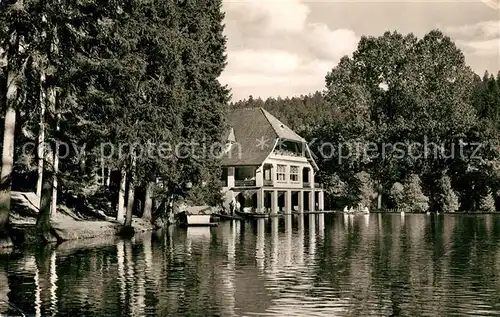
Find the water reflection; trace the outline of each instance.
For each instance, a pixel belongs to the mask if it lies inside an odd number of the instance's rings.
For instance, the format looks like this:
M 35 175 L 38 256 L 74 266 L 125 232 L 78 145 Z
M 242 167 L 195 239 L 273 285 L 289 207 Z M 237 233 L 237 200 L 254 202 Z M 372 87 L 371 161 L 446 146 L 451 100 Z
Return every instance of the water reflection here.
M 236 241 L 238 234 L 240 222 L 234 220 L 225 224 L 227 239 L 227 263 L 224 271 L 223 269 L 224 285 L 224 294 L 227 294 L 226 299 L 226 303 L 223 307 L 225 308 L 224 315 L 231 316 L 235 315 L 234 309 L 236 303 L 234 293 L 235 295 L 235 271 L 236 267 L 235 265 L 236 245 Z
M 309 214 L 309 220 L 308 218 L 309 224 L 309 253 L 309 263 L 313 263 L 314 261 L 316 250 L 316 215 L 312 214 Z
M 257 220 L 257 231 L 256 252 L 256 258 L 257 266 L 260 270 L 264 270 L 265 253 L 264 249 L 265 235 L 265 218 L 261 218 Z
M 270 262 L 269 279 L 274 280 L 276 279 L 276 275 L 278 271 L 279 251 L 279 239 L 278 235 L 279 231 L 279 218 L 275 217 L 274 217 L 270 219 L 271 223 L 271 257 Z
M 118 241 L 117 246 L 117 259 L 118 277 L 120 289 L 120 300 L 123 304 L 124 303 L 126 299 L 126 287 L 125 266 L 125 242 L 123 241 Z
M 296 250 L 297 258 L 297 263 L 300 267 L 304 265 L 304 241 L 305 231 L 304 216 L 303 214 L 299 214 L 298 216 L 297 214 L 298 229 L 296 241 L 297 241 L 297 252 Z
M 285 236 L 286 242 L 284 246 L 284 250 L 286 253 L 284 266 L 288 267 L 291 266 L 292 254 L 293 247 L 292 244 L 292 215 L 285 215 Z
M 57 287 L 57 270 L 56 261 L 57 257 L 55 249 L 51 251 L 50 262 L 50 303 L 51 301 L 50 309 L 52 316 L 56 316 L 57 314 L 57 293 L 56 295 Z
M 318 221 L 318 236 L 322 239 L 324 238 L 325 222 L 325 215 L 323 214 L 319 214 L 317 215 Z
M 34 278 L 35 290 L 35 316 L 37 317 L 41 316 L 41 307 L 42 303 L 41 298 L 41 288 L 40 281 L 39 270 L 36 264 L 36 261 L 34 257 L 32 257 L 32 263 L 34 264 L 35 274 Z
M 372 214 L 368 215 L 297 215 L 245 222 L 235 221 L 221 222 L 217 228 L 170 228 L 160 232 L 137 235 L 133 240 L 88 241 L 52 247 L 23 250 L 0 256 L 0 313 L 5 313 L 7 304 L 19 307 L 29 316 L 81 315 L 90 316 L 245 316 L 255 315 L 276 316 L 421 316 L 441 316 L 500 315 L 500 215 L 460 215 Z

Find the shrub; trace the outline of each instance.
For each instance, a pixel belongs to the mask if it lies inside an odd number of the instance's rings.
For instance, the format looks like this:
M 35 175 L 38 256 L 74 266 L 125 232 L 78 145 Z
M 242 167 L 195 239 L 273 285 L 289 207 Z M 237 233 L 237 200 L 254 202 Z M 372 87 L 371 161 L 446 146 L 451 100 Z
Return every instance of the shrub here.
M 481 197 L 480 202 L 480 210 L 483 211 L 492 212 L 496 211 L 495 200 L 490 190 L 485 196 Z
M 437 199 L 437 203 L 439 208 L 444 212 L 453 212 L 459 209 L 459 203 L 458 198 L 451 186 L 451 182 L 450 178 L 445 174 L 440 180 L 439 189 L 439 193 Z
M 429 206 L 429 200 L 427 196 L 422 192 L 421 183 L 419 176 L 415 174 L 412 174 L 407 182 L 404 186 L 404 191 L 402 203 L 402 208 L 409 211 L 416 212 L 424 212 L 428 210 Z
M 374 189 L 373 183 L 370 176 L 367 172 L 361 172 L 356 175 L 357 182 L 358 188 L 358 202 L 364 206 L 371 206 L 372 201 L 377 197 L 377 193 Z
M 404 197 L 404 187 L 401 183 L 397 182 L 392 185 L 390 192 L 391 198 L 392 198 L 396 206 L 396 208 L 401 208 L 402 206 L 403 201 Z

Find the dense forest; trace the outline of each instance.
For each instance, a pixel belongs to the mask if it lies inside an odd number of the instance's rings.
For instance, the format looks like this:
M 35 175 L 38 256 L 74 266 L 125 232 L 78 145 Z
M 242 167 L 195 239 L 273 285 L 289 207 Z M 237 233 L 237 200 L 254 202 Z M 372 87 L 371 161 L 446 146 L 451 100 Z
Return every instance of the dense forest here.
M 126 229 L 131 227 L 132 214 L 160 220 L 172 200 L 194 193 L 208 203 L 219 198 L 217 161 L 201 157 L 202 148 L 189 148 L 195 155 L 179 155 L 184 149 L 180 145 L 193 142 L 210 143 L 219 141 L 225 129 L 225 120 L 230 94 L 229 89 L 219 83 L 218 79 L 225 66 L 225 51 L 226 39 L 223 33 L 222 1 L 99 1 L 10 0 L 0 2 L 0 35 L 1 79 L 0 99 L 4 112 L 0 206 L 0 236 L 8 235 L 11 190 L 36 191 L 40 201 L 37 227 L 43 236 L 47 235 L 59 204 L 82 213 L 89 213 L 91 208 L 102 210 L 120 220 Z
M 388 32 L 379 37 L 363 37 L 352 57 L 345 57 L 326 76 L 326 90 L 305 96 L 289 98 L 248 99 L 233 103 L 231 107 L 264 107 L 308 140 L 320 168 L 318 178 L 329 194 L 330 208 L 341 208 L 347 204 L 361 203 L 378 208 L 393 208 L 422 211 L 439 211 L 472 210 L 495 211 L 498 205 L 499 184 L 500 74 L 496 76 L 487 73 L 481 78 L 468 67 L 463 54 L 449 37 L 435 29 L 420 39 L 411 34 L 403 35 L 396 32 Z

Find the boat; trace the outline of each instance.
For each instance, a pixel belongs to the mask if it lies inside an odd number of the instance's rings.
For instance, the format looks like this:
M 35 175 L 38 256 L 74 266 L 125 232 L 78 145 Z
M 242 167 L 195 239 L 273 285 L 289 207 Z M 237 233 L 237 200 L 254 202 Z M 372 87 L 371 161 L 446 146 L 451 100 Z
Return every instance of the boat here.
M 212 215 L 222 220 L 242 220 L 243 218 L 237 215 L 229 215 L 217 213 Z
M 185 211 L 180 212 L 178 215 L 179 224 L 182 226 L 217 226 L 217 222 L 212 222 L 212 214 L 210 206 L 195 206 L 193 207 L 187 207 Z
M 262 218 L 266 218 L 270 215 L 266 213 L 265 213 L 247 212 L 235 211 L 236 215 L 240 216 L 240 217 L 245 219 L 251 218 L 249 219 Z

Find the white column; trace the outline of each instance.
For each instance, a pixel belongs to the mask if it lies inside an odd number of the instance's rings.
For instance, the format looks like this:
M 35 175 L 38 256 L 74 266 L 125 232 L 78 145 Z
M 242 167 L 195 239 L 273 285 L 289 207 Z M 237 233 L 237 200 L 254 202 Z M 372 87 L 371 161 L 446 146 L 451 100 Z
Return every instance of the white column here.
M 292 212 L 292 201 L 291 190 L 287 190 L 285 193 L 285 212 L 290 213 Z
M 315 186 L 314 173 L 314 169 L 311 167 L 309 170 L 309 179 L 311 187 L 312 188 L 316 187 Z
M 264 203 L 264 192 L 262 188 L 261 188 L 257 190 L 257 204 L 256 208 L 257 212 L 261 212 L 263 211 Z
M 275 190 L 271 192 L 271 213 L 273 214 L 277 214 L 278 210 L 278 192 L 279 191 Z
M 310 191 L 309 194 L 309 210 L 310 212 L 315 211 L 315 193 L 314 191 Z
M 324 192 L 322 189 L 321 191 L 319 191 L 318 196 L 319 202 L 318 200 L 319 209 L 320 211 L 324 211 Z

